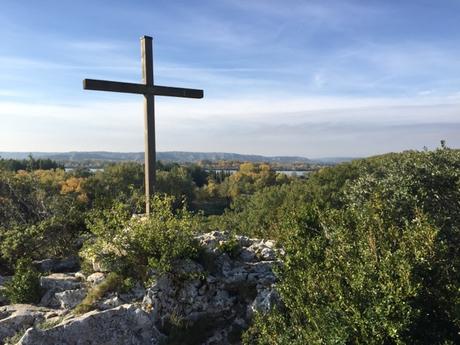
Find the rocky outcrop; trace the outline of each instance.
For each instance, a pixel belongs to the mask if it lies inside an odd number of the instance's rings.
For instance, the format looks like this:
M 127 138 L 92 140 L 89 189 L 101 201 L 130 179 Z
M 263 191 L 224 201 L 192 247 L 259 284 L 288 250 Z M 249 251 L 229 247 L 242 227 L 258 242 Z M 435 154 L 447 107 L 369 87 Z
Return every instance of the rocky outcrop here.
M 64 292 L 70 290 L 76 290 L 82 288 L 82 284 L 78 278 L 74 274 L 66 273 L 55 273 L 50 275 L 41 277 L 40 280 L 40 286 L 45 293 L 41 299 L 40 305 L 45 307 L 58 308 L 61 306 L 62 302 L 56 295 L 57 293 Z
M 62 292 L 58 292 L 54 294 L 55 299 L 59 302 L 60 308 L 65 309 L 72 309 L 76 307 L 85 297 L 87 293 L 86 289 L 77 289 L 73 290 L 67 290 Z
M 41 277 L 40 284 L 46 292 L 40 304 L 52 308 L 7 306 L 11 309 L 0 309 L 0 337 L 10 337 L 21 331 L 26 331 L 19 344 L 49 345 L 54 344 L 157 344 L 163 339 L 172 344 L 232 345 L 240 343 L 241 334 L 248 326 L 255 311 L 266 312 L 279 301 L 274 289 L 275 277 L 272 269 L 279 263 L 274 242 L 254 239 L 242 236 L 234 236 L 221 232 L 211 232 L 196 237 L 202 248 L 199 258 L 192 260 L 184 260 L 175 264 L 173 272 L 166 274 L 151 272 L 150 285 L 145 288 L 139 284 L 126 293 L 109 292 L 93 306 L 97 309 L 76 318 L 71 310 L 82 301 L 88 290 L 100 284 L 105 277 L 105 273 L 97 272 L 87 276 L 81 273 L 56 273 Z
M 56 315 L 55 312 L 47 308 L 38 307 L 33 305 L 21 304 L 17 304 L 0 307 L 0 344 L 3 344 L 6 338 L 12 337 L 17 333 L 23 331 L 28 328 L 39 323 L 52 316 Z
M 70 258 L 58 259 L 46 259 L 37 261 L 33 261 L 35 266 L 40 272 L 53 273 L 77 272 L 80 268 L 79 261 L 78 257 L 68 257 Z
M 125 345 L 129 344 L 136 345 L 157 345 L 161 335 L 156 331 L 152 321 L 148 314 L 144 311 L 132 305 L 124 305 L 119 307 L 104 311 L 93 311 L 72 319 L 68 320 L 49 329 L 45 329 L 29 328 L 21 339 L 18 344 L 25 345 L 46 345 L 55 344 L 78 345 L 88 344 L 109 345 Z
M 144 309 L 150 311 L 159 330 L 169 336 L 178 338 L 178 343 L 209 344 L 237 344 L 243 330 L 247 328 L 254 311 L 267 311 L 277 300 L 277 296 L 273 289 L 275 278 L 272 268 L 275 263 L 276 251 L 272 242 L 259 241 L 240 236 L 231 239 L 225 234 L 218 231 L 198 236 L 199 240 L 204 249 L 204 255 L 199 262 L 189 261 L 177 266 L 175 271 L 171 274 L 158 277 L 154 285 L 149 288 L 143 301 Z
M 96 285 L 100 283 L 104 280 L 106 275 L 104 273 L 100 272 L 95 272 L 87 277 L 86 280 L 86 281 L 92 285 Z

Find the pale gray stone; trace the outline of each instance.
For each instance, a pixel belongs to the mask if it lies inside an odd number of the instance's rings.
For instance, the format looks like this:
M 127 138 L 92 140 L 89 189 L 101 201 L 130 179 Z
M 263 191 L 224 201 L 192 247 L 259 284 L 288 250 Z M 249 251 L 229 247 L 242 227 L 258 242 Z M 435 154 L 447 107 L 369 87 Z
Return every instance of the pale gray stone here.
M 274 288 L 276 280 L 273 268 L 281 263 L 278 257 L 282 250 L 277 249 L 274 242 L 248 238 L 217 231 L 197 236 L 197 240 L 210 255 L 206 262 L 201 263 L 190 260 L 184 260 L 176 262 L 171 273 L 163 274 L 152 270 L 148 273 L 152 283 L 146 290 L 139 284 L 130 292 L 122 294 L 112 292 L 96 304 L 97 310 L 78 317 L 67 315 L 65 322 L 58 315 L 48 312 L 43 316 L 59 323 L 47 330 L 28 329 L 20 344 L 46 345 L 51 344 L 155 344 L 161 337 L 160 331 L 168 332 L 173 321 L 179 319 L 191 328 L 200 326 L 203 330 L 199 344 L 234 345 L 233 338 L 250 324 L 254 311 L 265 313 L 279 303 L 279 297 Z M 41 279 L 41 286 L 48 290 L 44 297 L 47 305 L 71 309 L 84 294 L 82 276 L 72 275 L 54 274 Z M 233 244 L 236 237 L 239 255 L 236 259 L 221 251 L 221 247 L 231 240 Z M 106 274 L 97 272 L 83 280 L 93 285 L 101 282 Z M 28 319 L 24 323 L 25 327 L 33 326 L 36 322 Z M 143 310 L 136 308 L 140 299 Z M 69 309 L 55 309 L 66 314 Z M 7 312 L 0 319 L 10 317 Z
M 56 298 L 56 293 L 63 292 L 63 291 L 80 289 L 82 287 L 82 283 L 73 274 L 63 273 L 56 273 L 46 276 L 40 277 L 40 286 L 45 292 L 41 299 L 39 305 L 46 307 L 53 308 L 58 308 L 61 306 L 61 302 Z
M 60 303 L 56 297 L 56 291 L 58 290 L 50 289 L 52 290 L 47 290 L 42 297 L 39 304 L 41 306 L 51 308 L 58 308 L 60 307 Z
M 78 257 L 73 256 L 68 258 L 60 259 L 46 259 L 32 262 L 40 272 L 62 273 L 67 272 L 74 272 L 79 270 L 80 266 Z
M 4 339 L 13 336 L 18 332 L 20 332 L 44 320 L 45 318 L 45 313 L 49 312 L 49 309 L 38 307 L 33 305 L 21 304 L 17 304 L 0 307 L 0 344 L 2 344 Z
M 243 237 L 237 237 L 240 254 L 237 258 L 233 259 L 219 249 L 227 241 L 234 238 L 228 234 L 220 232 L 213 232 L 196 237 L 207 252 L 212 253 L 213 267 L 212 274 L 206 273 L 201 265 L 196 263 L 186 262 L 176 265 L 176 270 L 171 274 L 157 276 L 154 284 L 147 289 L 143 302 L 144 309 L 151 313 L 157 327 L 161 331 L 168 328 L 169 320 L 178 317 L 186 324 L 193 328 L 195 324 L 206 325 L 207 331 L 202 333 L 201 344 L 220 344 L 225 345 L 232 344 L 229 339 L 230 334 L 237 334 L 247 327 L 255 310 L 266 312 L 274 305 L 273 288 L 276 278 L 273 272 L 273 267 L 279 263 L 274 260 L 276 252 L 274 243 Z M 201 273 L 206 274 L 203 279 L 193 279 L 177 282 L 174 277 L 176 272 Z
M 67 309 L 72 309 L 76 307 L 85 298 L 86 294 L 87 293 L 85 289 L 77 289 L 73 290 L 67 290 L 62 292 L 56 293 L 55 292 L 55 296 L 56 300 L 60 303 L 60 308 Z
M 12 276 L 4 276 L 0 275 L 0 286 L 4 285 L 4 284 L 12 279 Z
M 97 272 L 92 274 L 87 277 L 86 281 L 93 285 L 96 285 L 102 282 L 105 278 L 105 274 L 101 272 Z
M 77 345 L 95 344 L 102 345 L 156 345 L 161 337 L 160 333 L 156 330 L 151 319 L 148 314 L 132 305 L 124 305 L 116 308 L 104 311 L 93 311 L 76 318 L 68 320 L 49 329 L 43 330 L 33 328 L 29 328 L 17 345 L 50 345 L 54 344 Z
M 78 280 L 83 282 L 86 281 L 86 275 L 82 272 L 78 271 L 80 272 L 76 272 L 74 275 L 76 279 L 77 278 Z
M 280 302 L 278 293 L 274 289 L 264 288 L 259 289 L 256 297 L 250 307 L 250 316 L 255 312 L 268 313 L 274 306 L 279 305 Z
M 82 284 L 73 274 L 59 273 L 55 273 L 47 276 L 40 277 L 40 285 L 43 289 L 48 290 L 54 290 L 55 292 L 59 292 L 67 290 L 71 290 L 80 288 Z
M 272 261 L 276 259 L 276 252 L 272 248 L 266 247 L 267 248 L 263 248 L 260 252 L 260 254 L 264 260 L 267 260 Z
M 0 274 L 0 306 L 4 305 L 8 303 L 8 300 L 6 296 L 6 289 L 5 284 L 11 280 L 13 278 L 10 276 L 1 276 Z
M 121 306 L 121 305 L 126 304 L 117 296 L 113 296 L 111 297 L 106 299 L 97 304 L 98 309 L 102 310 L 106 310 Z
M 240 252 L 240 254 L 239 255 L 241 260 L 249 262 L 254 261 L 256 258 L 256 256 L 254 252 L 250 250 L 246 249 L 248 248 L 243 248 Z
M 146 290 L 138 283 L 136 283 L 135 287 L 126 293 L 122 293 L 118 296 L 126 303 L 134 301 L 142 301 L 143 298 L 146 293 Z

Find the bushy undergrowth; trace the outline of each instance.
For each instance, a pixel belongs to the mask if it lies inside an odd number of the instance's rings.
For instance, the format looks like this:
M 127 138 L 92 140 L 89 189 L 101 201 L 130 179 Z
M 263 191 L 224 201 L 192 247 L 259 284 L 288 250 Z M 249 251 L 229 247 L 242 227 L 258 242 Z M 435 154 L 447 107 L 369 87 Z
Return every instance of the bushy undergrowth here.
M 84 229 L 84 213 L 85 209 L 84 196 L 78 188 L 78 183 L 71 189 L 64 170 L 41 170 L 28 172 L 24 171 L 12 172 L 0 170 L 0 274 L 11 274 L 17 260 L 26 257 L 34 259 L 41 259 L 47 257 L 57 257 L 70 255 L 75 253 L 78 247 L 77 238 Z
M 230 207 L 220 216 L 213 216 L 209 217 L 208 226 L 209 230 L 218 230 L 247 235 L 260 238 L 267 238 L 278 239 L 280 234 L 279 227 L 279 222 L 284 216 L 287 207 L 301 204 L 305 202 L 306 187 L 304 182 L 297 181 L 292 183 L 278 186 L 265 187 L 257 191 L 252 195 L 241 195 L 235 198 Z
M 410 152 L 386 155 L 352 163 L 320 172 L 307 183 L 307 188 L 311 188 L 312 201 L 286 209 L 277 224 L 279 231 L 277 235 L 286 250 L 285 265 L 280 269 L 278 290 L 285 305 L 265 315 L 259 315 L 245 337 L 245 344 L 451 344 L 460 342 L 460 153 L 454 150 L 440 149 L 433 152 Z M 314 181 L 331 181 L 322 187 Z M 329 189 L 335 190 L 333 194 L 327 193 Z
M 5 284 L 5 294 L 10 303 L 38 303 L 41 296 L 40 281 L 39 283 L 40 273 L 33 267 L 31 259 L 19 259 L 15 267 L 15 273 L 11 280 Z
M 198 222 L 196 217 L 184 208 L 176 210 L 173 209 L 174 198 L 167 196 L 154 196 L 151 202 L 152 211 L 149 217 L 133 217 L 123 204 L 117 204 L 112 209 L 95 213 L 89 221 L 88 226 L 94 237 L 88 241 L 88 243 L 81 252 L 83 259 L 89 262 L 97 262 L 111 271 L 116 272 L 124 276 L 130 276 L 140 279 L 145 279 L 148 269 L 154 269 L 160 272 L 167 272 L 171 270 L 175 261 L 194 257 L 197 255 L 197 246 L 193 237 L 198 228 Z
M 258 314 L 243 340 L 248 344 L 460 344 L 460 151 L 444 148 L 433 151 L 389 154 L 351 162 L 320 170 L 306 180 L 282 179 L 268 168 L 243 165 L 241 171 L 217 183 L 201 169 L 194 176 L 179 166 L 172 166 L 159 175 L 160 190 L 175 196 L 153 197 L 151 217 L 132 217 L 133 212 L 142 211 L 142 169 L 132 164 L 114 165 L 83 180 L 59 170 L 23 172 L 0 171 L 0 272 L 11 272 L 16 261 L 16 273 L 9 287 L 11 301 L 36 301 L 38 274 L 28 261 L 17 260 L 25 257 L 64 256 L 76 250 L 75 241 L 85 234 L 85 245 L 79 254 L 89 266 L 94 262 L 113 272 L 106 284 L 95 290 L 81 307 L 81 312 L 89 310 L 104 291 L 146 279 L 149 271 L 172 272 L 177 260 L 195 258 L 200 254 L 193 236 L 200 230 L 225 230 L 231 233 L 276 240 L 285 250 L 284 265 L 279 268 L 277 288 L 284 304 L 264 315 Z M 183 196 L 199 202 L 231 201 L 231 207 L 222 215 L 205 218 L 194 215 L 180 205 Z M 220 249 L 232 255 L 236 247 L 230 242 Z

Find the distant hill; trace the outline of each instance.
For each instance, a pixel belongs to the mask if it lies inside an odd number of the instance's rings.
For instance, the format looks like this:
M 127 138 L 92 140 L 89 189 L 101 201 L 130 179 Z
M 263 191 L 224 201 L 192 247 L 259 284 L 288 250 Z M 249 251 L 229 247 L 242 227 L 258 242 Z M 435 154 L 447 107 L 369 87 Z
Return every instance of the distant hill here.
M 235 161 L 262 162 L 286 164 L 299 163 L 315 163 L 334 164 L 340 162 L 352 160 L 354 158 L 341 157 L 313 159 L 314 160 L 303 157 L 295 156 L 273 156 L 251 155 L 233 153 L 213 152 L 194 152 L 170 151 L 168 152 L 157 152 L 157 159 L 159 160 L 183 163 L 190 163 L 207 160 L 212 161 L 224 160 L 227 161 Z M 115 152 L 95 151 L 93 152 L 4 152 L 0 152 L 0 158 L 26 159 L 30 154 L 35 158 L 49 158 L 58 161 L 85 161 L 89 160 L 110 161 L 137 161 L 142 162 L 144 159 L 144 152 Z

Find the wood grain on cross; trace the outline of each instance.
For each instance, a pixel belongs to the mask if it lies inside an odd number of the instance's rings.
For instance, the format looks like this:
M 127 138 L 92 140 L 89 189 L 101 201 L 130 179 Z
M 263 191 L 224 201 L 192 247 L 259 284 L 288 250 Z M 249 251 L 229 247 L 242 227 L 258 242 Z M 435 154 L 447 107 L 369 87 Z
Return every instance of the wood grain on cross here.
M 203 90 L 183 88 L 169 87 L 154 85 L 153 70 L 153 61 L 152 38 L 144 35 L 141 39 L 143 84 L 88 79 L 84 79 L 83 84 L 83 88 L 87 90 L 93 90 L 140 94 L 144 94 L 144 124 L 145 152 L 145 183 L 146 213 L 150 214 L 150 195 L 154 193 L 155 189 L 156 173 L 156 158 L 155 135 L 155 115 L 154 96 L 166 96 L 190 98 L 203 98 Z

